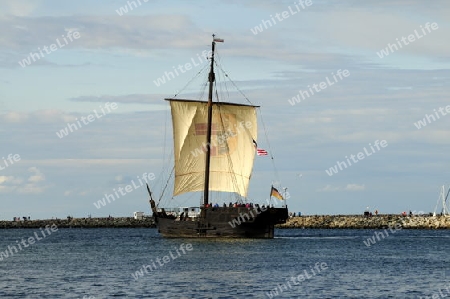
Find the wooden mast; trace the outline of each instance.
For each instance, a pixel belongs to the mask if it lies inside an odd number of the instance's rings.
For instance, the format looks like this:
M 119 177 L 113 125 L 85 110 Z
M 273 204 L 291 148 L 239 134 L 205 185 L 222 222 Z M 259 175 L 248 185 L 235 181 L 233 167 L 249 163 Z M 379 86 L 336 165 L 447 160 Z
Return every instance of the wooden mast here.
M 213 34 L 211 62 L 209 77 L 209 82 L 208 105 L 207 103 L 208 110 L 208 114 L 207 119 L 206 150 L 205 157 L 206 155 L 205 171 L 204 194 L 204 199 L 203 203 L 205 207 L 209 202 L 209 187 L 210 165 L 210 153 L 212 121 L 212 110 L 213 84 L 215 80 L 214 65 L 215 35 Z

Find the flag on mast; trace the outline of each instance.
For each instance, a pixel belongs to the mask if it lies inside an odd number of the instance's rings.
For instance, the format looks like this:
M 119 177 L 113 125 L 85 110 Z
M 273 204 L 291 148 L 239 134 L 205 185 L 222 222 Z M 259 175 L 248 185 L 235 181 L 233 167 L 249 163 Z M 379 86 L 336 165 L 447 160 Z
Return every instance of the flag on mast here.
M 272 186 L 271 189 L 271 196 L 278 198 L 278 199 L 282 200 L 284 199 L 282 195 L 281 195 L 277 189 Z
M 257 151 L 257 155 L 260 156 L 267 156 L 268 154 L 269 153 L 265 150 L 263 149 L 259 149 L 258 147 Z
M 213 41 L 216 42 L 224 42 L 224 39 L 218 38 L 214 38 Z
M 257 155 L 260 156 L 267 156 L 268 154 L 268 152 L 266 150 L 258 148 L 257 146 L 257 142 L 253 139 L 252 138 L 253 144 L 257 152 Z

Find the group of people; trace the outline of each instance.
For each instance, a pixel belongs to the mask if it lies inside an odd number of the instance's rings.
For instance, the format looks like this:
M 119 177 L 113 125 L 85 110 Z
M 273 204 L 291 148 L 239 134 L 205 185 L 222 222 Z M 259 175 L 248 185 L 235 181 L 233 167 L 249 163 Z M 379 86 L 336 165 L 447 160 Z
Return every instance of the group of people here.
M 22 217 L 23 221 L 25 221 L 30 220 L 30 216 L 27 217 L 25 216 Z M 21 221 L 21 217 L 15 217 L 14 216 L 13 221 Z
M 228 207 L 245 207 L 250 209 L 254 207 L 259 208 L 259 204 L 247 203 L 240 203 L 236 202 L 234 203 L 230 202 L 228 205 Z M 217 204 L 207 204 L 206 203 L 205 208 L 219 208 L 219 204 L 215 203 Z M 223 203 L 223 207 L 225 208 L 227 207 L 227 203 Z M 262 208 L 265 208 L 265 205 L 262 205 Z
M 373 215 L 372 212 L 370 212 L 366 210 L 364 213 L 364 216 L 369 217 L 371 217 Z M 404 211 L 400 214 L 405 217 L 408 216 L 408 213 L 405 211 Z M 379 210 L 375 210 L 374 212 L 375 216 L 377 216 L 379 212 L 377 211 Z M 413 212 L 411 211 L 409 211 L 409 215 L 411 217 L 413 216 Z
M 373 216 L 372 212 L 371 212 L 367 210 L 364 212 L 364 216 L 368 217 L 372 217 Z M 378 214 L 378 210 L 375 210 L 374 213 L 376 217 Z

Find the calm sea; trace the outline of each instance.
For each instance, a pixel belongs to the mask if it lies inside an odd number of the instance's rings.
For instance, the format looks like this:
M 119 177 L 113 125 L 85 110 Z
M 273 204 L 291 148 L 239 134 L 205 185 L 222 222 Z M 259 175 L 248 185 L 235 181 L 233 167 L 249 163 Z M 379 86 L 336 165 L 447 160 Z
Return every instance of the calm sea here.
M 276 238 L 272 240 L 226 240 L 162 239 L 155 229 L 60 229 L 50 234 L 37 229 L 0 230 L 0 298 L 213 298 L 414 298 L 450 295 L 446 288 L 450 286 L 450 231 L 399 230 L 394 233 L 388 230 L 376 237 L 373 230 L 276 230 Z M 369 244 L 366 238 L 374 238 L 375 244 Z

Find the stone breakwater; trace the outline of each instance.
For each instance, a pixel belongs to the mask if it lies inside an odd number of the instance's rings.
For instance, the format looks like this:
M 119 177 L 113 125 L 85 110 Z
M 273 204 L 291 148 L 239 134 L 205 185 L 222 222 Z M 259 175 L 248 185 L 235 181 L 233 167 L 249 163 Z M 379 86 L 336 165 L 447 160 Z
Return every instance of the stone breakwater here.
M 112 217 L 110 218 L 79 218 L 57 219 L 38 220 L 4 221 L 0 221 L 0 229 L 21 228 L 39 228 L 54 224 L 59 228 L 133 228 L 144 227 L 151 228 L 156 227 L 153 218 L 145 218 L 141 220 L 138 220 L 131 217 Z
M 299 228 L 322 229 L 383 229 L 391 227 L 395 227 L 396 224 L 400 224 L 403 229 L 450 229 L 450 217 L 440 216 L 435 217 L 427 215 L 416 216 L 386 215 L 380 215 L 369 217 L 361 215 L 315 215 L 311 216 L 292 217 L 284 224 L 275 226 L 278 228 Z M 0 229 L 21 228 L 39 228 L 54 224 L 59 228 L 152 228 L 156 227 L 153 218 L 146 218 L 139 220 L 129 217 L 119 217 L 109 218 L 80 218 L 14 221 L 0 221 Z
M 450 229 L 450 217 L 440 216 L 435 217 L 428 215 L 413 216 L 391 215 L 380 215 L 368 217 L 361 215 L 316 215 L 312 216 L 291 217 L 285 224 L 277 225 L 276 228 L 302 228 L 325 229 L 383 229 L 393 227 L 397 224 L 400 224 L 402 228 L 407 229 Z

